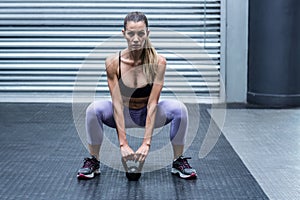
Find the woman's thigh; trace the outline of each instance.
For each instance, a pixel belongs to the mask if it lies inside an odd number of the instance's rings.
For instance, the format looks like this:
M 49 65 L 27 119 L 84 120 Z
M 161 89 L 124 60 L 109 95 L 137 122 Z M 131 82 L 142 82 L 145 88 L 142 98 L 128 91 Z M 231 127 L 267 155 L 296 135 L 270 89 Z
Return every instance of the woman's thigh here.
M 173 120 L 175 116 L 181 115 L 181 110 L 182 104 L 180 101 L 174 100 L 163 100 L 159 102 L 157 107 L 157 111 L 155 123 L 155 128 L 158 128 L 163 126 L 169 123 Z

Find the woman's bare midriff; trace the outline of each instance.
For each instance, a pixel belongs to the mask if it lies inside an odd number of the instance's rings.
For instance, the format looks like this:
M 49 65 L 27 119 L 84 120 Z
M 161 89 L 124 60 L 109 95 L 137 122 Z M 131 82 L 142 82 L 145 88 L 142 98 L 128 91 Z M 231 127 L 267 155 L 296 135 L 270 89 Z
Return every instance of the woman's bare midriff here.
M 149 97 L 135 98 L 122 96 L 123 102 L 123 103 L 125 106 L 130 108 L 131 109 L 140 109 L 146 106 L 147 106 Z

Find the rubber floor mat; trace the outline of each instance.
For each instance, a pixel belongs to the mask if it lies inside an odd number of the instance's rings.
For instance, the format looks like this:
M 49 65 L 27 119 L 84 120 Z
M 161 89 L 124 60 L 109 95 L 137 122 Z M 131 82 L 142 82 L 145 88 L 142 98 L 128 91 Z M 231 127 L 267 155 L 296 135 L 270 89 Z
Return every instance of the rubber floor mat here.
M 157 170 L 143 173 L 139 181 L 130 183 L 126 178 L 124 172 L 115 169 L 101 163 L 101 175 L 91 180 L 77 180 L 76 175 L 77 170 L 82 166 L 83 160 L 88 154 L 78 135 L 73 121 L 71 104 L 9 104 L 1 103 L 0 108 L 0 169 L 0 199 L 22 200 L 26 199 L 35 200 L 50 200 L 103 199 L 118 199 L 122 200 L 131 199 L 190 199 L 269 199 L 252 176 L 236 153 L 222 134 L 211 152 L 204 158 L 198 159 L 199 149 L 210 122 L 210 117 L 207 111 L 208 105 L 200 105 L 201 122 L 195 138 L 185 153 L 185 155 L 193 157 L 190 163 L 198 172 L 198 178 L 194 180 L 184 180 L 170 174 L 170 165 Z M 158 146 L 168 142 L 168 127 L 161 134 L 156 135 L 153 139 L 153 143 Z M 105 127 L 106 134 L 117 143 L 117 138 L 113 129 Z

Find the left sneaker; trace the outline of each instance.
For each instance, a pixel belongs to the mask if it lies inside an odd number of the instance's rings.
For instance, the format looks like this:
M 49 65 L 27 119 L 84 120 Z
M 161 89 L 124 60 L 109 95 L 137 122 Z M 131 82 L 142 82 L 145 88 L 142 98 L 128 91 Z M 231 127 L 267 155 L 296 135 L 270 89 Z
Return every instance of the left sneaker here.
M 190 157 L 186 157 L 180 156 L 179 158 L 174 161 L 173 162 L 171 172 L 172 174 L 177 175 L 181 178 L 186 179 L 193 179 L 197 177 L 197 175 L 196 170 L 192 168 L 189 164 L 187 160 L 192 158 Z
M 84 163 L 82 167 L 82 168 L 79 169 L 77 173 L 77 178 L 80 179 L 91 179 L 95 177 L 95 176 L 100 174 L 100 162 L 93 156 L 90 158 L 86 158 L 84 159 Z

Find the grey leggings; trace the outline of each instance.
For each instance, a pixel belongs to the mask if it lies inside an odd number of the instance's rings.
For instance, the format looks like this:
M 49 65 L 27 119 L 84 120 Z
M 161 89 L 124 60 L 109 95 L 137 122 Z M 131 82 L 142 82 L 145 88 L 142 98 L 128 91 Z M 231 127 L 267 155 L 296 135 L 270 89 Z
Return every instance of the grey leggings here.
M 179 101 L 173 100 L 163 100 L 158 103 L 155 124 L 155 128 L 161 127 L 171 122 L 170 131 L 170 139 L 173 145 L 184 145 L 185 140 L 185 136 L 187 132 L 188 122 L 188 114 L 187 109 L 185 105 Z M 95 145 L 101 145 L 103 138 L 103 124 L 104 124 L 112 128 L 116 128 L 116 124 L 113 115 L 113 109 L 112 102 L 107 100 L 108 101 L 95 101 L 87 108 L 86 113 L 86 126 L 87 140 L 88 144 Z M 141 109 L 131 109 L 124 107 L 125 128 L 131 128 L 144 127 L 146 119 L 147 112 L 147 108 L 145 107 Z

